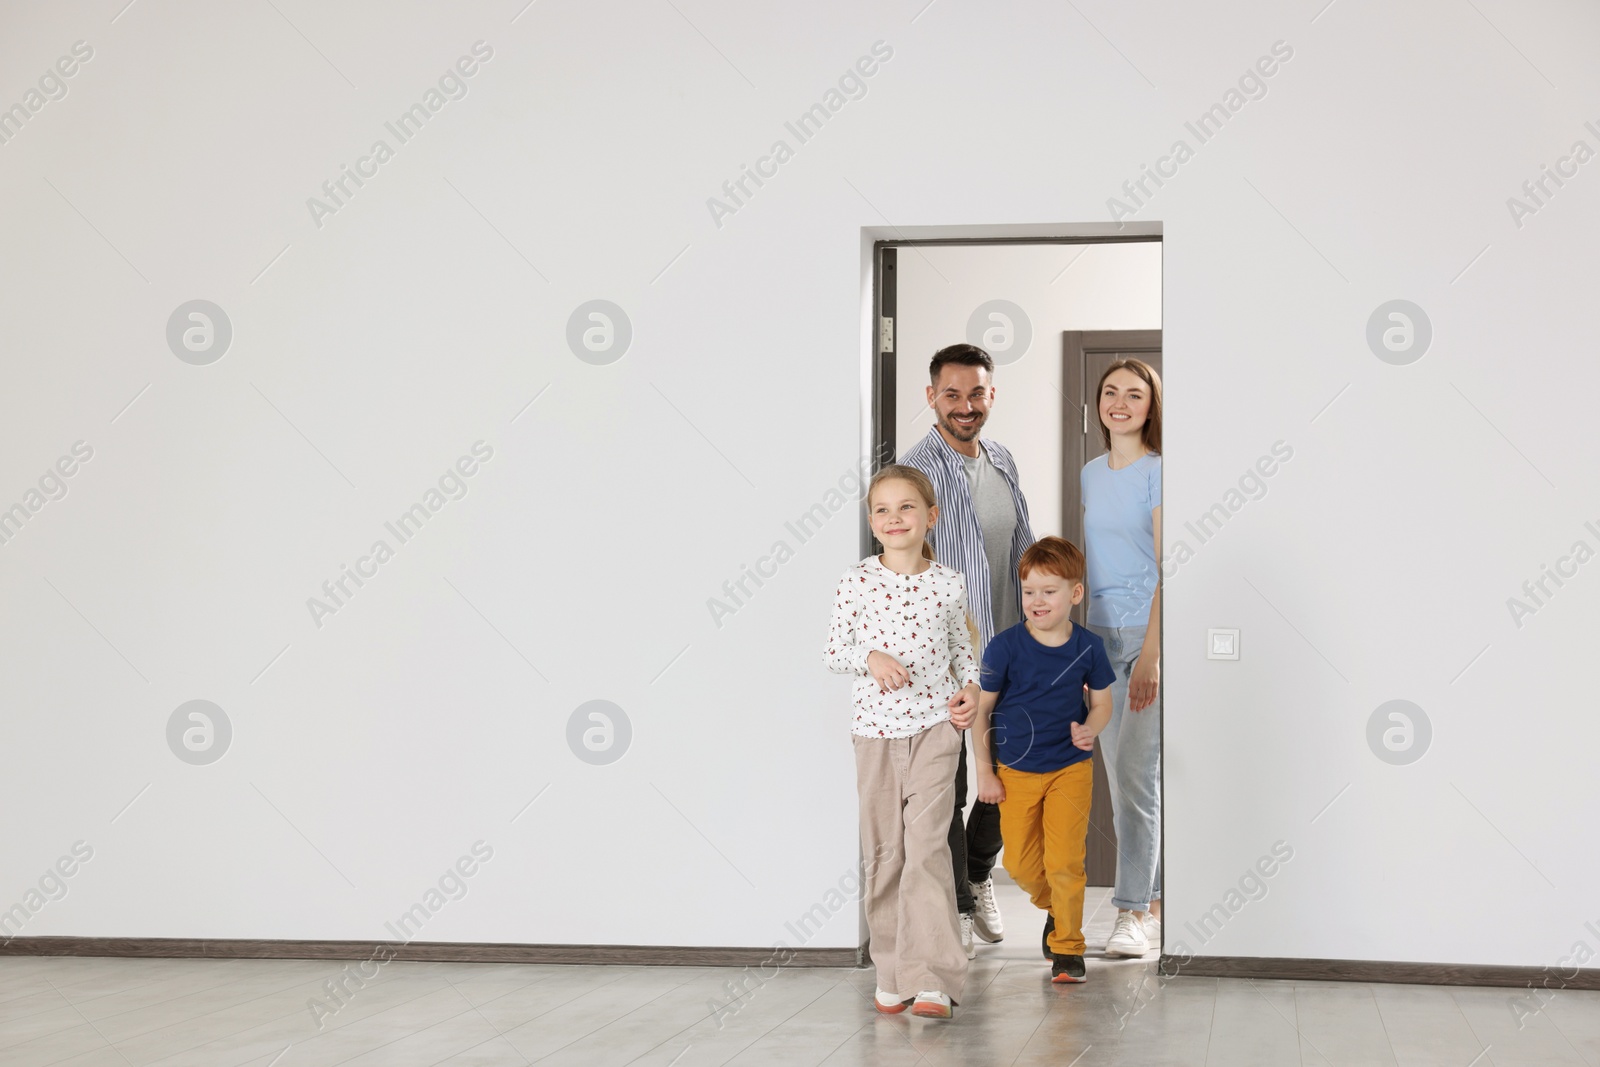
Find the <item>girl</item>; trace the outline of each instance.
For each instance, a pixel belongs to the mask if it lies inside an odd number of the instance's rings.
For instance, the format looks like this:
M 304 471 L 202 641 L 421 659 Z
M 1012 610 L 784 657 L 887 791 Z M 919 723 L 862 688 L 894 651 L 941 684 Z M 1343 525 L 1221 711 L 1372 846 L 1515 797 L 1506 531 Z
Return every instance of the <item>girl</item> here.
M 1112 719 L 1099 737 L 1112 801 L 1118 856 L 1113 902 L 1120 911 L 1105 950 L 1108 956 L 1143 956 L 1159 938 L 1160 878 L 1160 673 L 1161 438 L 1162 394 L 1159 373 L 1141 360 L 1125 359 L 1114 362 L 1101 377 L 1097 391 L 1100 428 L 1108 453 L 1087 463 L 1082 472 L 1089 601 L 1087 628 L 1102 639 L 1117 677 L 1112 686 Z
M 949 716 L 977 707 L 978 673 L 966 619 L 963 575 L 936 562 L 925 535 L 938 519 L 934 487 L 921 470 L 890 464 L 874 475 L 867 492 L 870 526 L 885 552 L 850 567 L 839 583 L 824 659 L 832 671 L 856 675 L 852 733 L 857 767 L 861 848 L 875 860 L 864 872 L 863 898 L 877 980 L 876 1008 L 886 1014 L 900 1013 L 914 994 L 913 1014 L 948 1019 L 963 988 L 968 964 L 957 921 L 948 837 L 953 808 L 952 782 L 963 740 Z

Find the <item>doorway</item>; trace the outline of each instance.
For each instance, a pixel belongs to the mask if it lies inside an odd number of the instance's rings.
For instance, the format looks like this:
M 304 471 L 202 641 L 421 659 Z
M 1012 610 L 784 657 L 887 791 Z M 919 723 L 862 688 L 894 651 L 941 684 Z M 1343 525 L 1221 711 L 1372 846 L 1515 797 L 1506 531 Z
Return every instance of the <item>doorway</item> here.
M 1084 464 L 1104 452 L 1091 403 L 1085 401 L 1106 365 L 1120 355 L 1135 355 L 1161 370 L 1160 271 L 1161 235 L 1155 232 L 984 236 L 924 236 L 925 232 L 878 234 L 871 246 L 871 305 L 867 325 L 872 352 L 868 375 L 870 424 L 865 435 L 876 468 L 901 455 L 932 428 L 934 419 L 924 397 L 929 361 L 938 348 L 965 341 L 981 346 L 995 358 L 995 406 L 983 434 L 1006 445 L 1015 458 L 1035 537 L 1057 534 L 1083 546 L 1083 526 L 1078 474 Z M 1089 886 L 1111 886 L 1115 877 L 1116 847 L 1108 788 L 1097 746 L 1094 797 L 1086 856 Z M 879 550 L 862 520 L 863 556 Z M 969 781 L 969 805 L 976 792 L 975 781 Z M 1084 622 L 1081 605 L 1073 622 Z
M 1063 365 L 1063 469 L 1076 470 L 1107 452 L 1098 426 L 1097 399 L 1093 394 L 1102 374 L 1118 359 L 1137 358 L 1150 365 L 1165 380 L 1161 352 L 1161 330 L 1064 331 L 1062 339 Z M 1117 849 L 1109 785 L 1098 740 L 1093 757 L 1095 763 L 1092 804 L 1085 861 L 1089 886 L 1106 886 L 1115 884 Z M 1086 543 L 1080 483 L 1068 477 L 1063 484 L 1061 526 L 1068 538 L 1081 547 Z M 1079 604 L 1072 614 L 1075 625 L 1086 623 L 1086 604 Z

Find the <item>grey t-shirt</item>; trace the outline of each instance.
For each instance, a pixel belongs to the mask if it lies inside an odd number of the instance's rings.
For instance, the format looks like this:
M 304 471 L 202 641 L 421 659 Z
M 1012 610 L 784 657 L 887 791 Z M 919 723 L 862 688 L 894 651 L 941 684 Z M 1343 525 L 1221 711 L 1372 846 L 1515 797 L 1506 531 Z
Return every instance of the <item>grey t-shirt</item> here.
M 1012 565 L 1012 545 L 1018 521 L 1014 502 L 1008 484 L 980 445 L 979 455 L 975 457 L 962 456 L 976 516 L 983 535 L 984 548 L 990 571 L 993 632 L 997 634 L 1021 621 Z

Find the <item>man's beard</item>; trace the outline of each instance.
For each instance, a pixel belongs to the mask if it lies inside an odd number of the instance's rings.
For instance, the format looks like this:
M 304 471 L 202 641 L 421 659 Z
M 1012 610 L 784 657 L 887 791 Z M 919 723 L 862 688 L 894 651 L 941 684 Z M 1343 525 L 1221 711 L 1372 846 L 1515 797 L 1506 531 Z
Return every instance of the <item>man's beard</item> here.
M 986 420 L 986 414 L 980 412 L 977 419 L 970 428 L 965 428 L 954 422 L 950 415 L 942 414 L 938 416 L 939 425 L 952 437 L 963 442 L 968 442 L 977 438 Z

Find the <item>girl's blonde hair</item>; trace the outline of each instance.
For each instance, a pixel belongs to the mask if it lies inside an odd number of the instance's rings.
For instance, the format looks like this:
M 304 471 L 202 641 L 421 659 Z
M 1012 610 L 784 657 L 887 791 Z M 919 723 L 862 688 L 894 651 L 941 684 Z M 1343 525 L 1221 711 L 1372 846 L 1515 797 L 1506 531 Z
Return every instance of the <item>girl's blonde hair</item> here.
M 870 515 L 873 494 L 882 482 L 894 480 L 903 480 L 912 485 L 930 509 L 937 506 L 936 493 L 931 481 L 925 473 L 914 467 L 898 464 L 889 464 L 878 470 L 873 476 L 869 484 L 866 496 L 867 507 Z M 930 561 L 936 561 L 935 553 L 930 542 L 924 537 L 922 548 L 922 557 Z
M 969 636 L 976 655 L 976 651 L 982 643 L 979 633 L 974 620 L 969 612 L 965 616 L 965 621 Z

